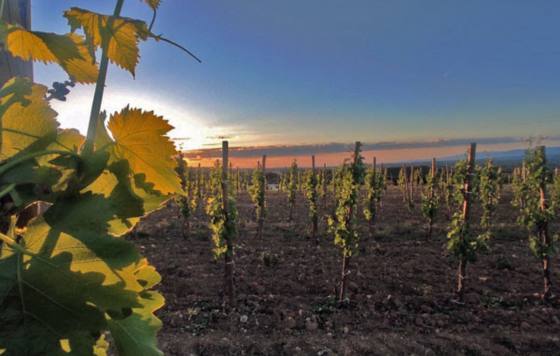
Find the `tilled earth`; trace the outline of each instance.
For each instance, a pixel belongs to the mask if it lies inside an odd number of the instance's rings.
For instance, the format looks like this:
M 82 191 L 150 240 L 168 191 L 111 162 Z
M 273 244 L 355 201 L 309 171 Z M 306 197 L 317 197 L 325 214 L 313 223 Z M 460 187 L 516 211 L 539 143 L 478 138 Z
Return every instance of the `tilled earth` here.
M 223 261 L 213 259 L 210 235 L 203 212 L 197 212 L 189 239 L 183 240 L 178 210 L 172 203 L 144 219 L 132 238 L 164 277 L 159 288 L 168 303 L 159 313 L 164 325 L 160 335 L 160 347 L 169 355 L 300 355 L 373 355 L 402 354 L 431 355 L 505 355 L 509 354 L 560 355 L 560 302 L 541 303 L 538 294 L 542 288 L 540 262 L 529 251 L 525 230 L 515 224 L 516 212 L 510 205 L 511 195 L 507 188 L 496 216 L 496 236 L 491 242 L 491 250 L 481 255 L 477 262 L 468 266 L 467 290 L 464 303 L 458 303 L 453 294 L 457 261 L 446 252 L 446 229 L 448 222 L 443 207 L 431 239 L 427 239 L 425 223 L 421 216 L 418 201 L 412 211 L 406 208 L 396 187 L 390 187 L 382 206 L 374 237 L 370 238 L 365 222 L 361 222 L 362 249 L 352 260 L 349 288 L 350 304 L 338 308 L 334 297 L 340 273 L 340 252 L 325 229 L 325 222 L 321 221 L 321 239 L 318 247 L 308 239 L 309 223 L 304 198 L 300 194 L 294 222 L 287 222 L 288 208 L 285 193 L 267 192 L 268 212 L 263 240 L 257 239 L 252 206 L 246 192 L 238 195 L 239 235 L 235 243 L 235 279 L 238 304 L 235 310 L 225 313 L 222 302 Z M 553 282 L 559 280 L 558 257 L 553 260 Z M 322 213 L 332 210 L 332 201 L 327 201 Z M 553 225 L 551 230 L 557 234 L 559 226 Z M 554 284 L 554 293 L 560 293 Z

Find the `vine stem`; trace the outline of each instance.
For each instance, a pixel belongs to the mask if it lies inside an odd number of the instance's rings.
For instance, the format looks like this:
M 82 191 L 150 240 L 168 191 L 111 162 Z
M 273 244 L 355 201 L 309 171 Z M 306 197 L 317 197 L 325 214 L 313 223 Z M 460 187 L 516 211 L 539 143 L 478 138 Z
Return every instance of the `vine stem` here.
M 4 196 L 12 191 L 16 186 L 15 182 L 14 184 L 13 182 L 12 184 L 10 184 L 5 188 L 1 191 L 0 192 L 0 198 L 4 197 Z
M 4 18 L 4 12 L 5 4 L 6 0 L 0 0 L 0 20 L 3 20 Z M 1 113 L 0 116 L 0 150 L 1 150 L 3 142 L 2 139 L 2 131 L 3 125 L 2 121 L 3 117 L 3 113 Z M 4 84 L 3 82 L 2 85 Z
M 90 115 L 86 140 L 82 153 L 85 154 L 91 154 L 93 151 L 93 146 L 98 124 L 104 92 L 109 63 L 108 54 L 108 49 L 111 38 L 109 37 L 103 39 L 102 52 L 99 73 L 96 84 Z M 117 2 L 112 17 L 109 18 L 107 22 L 107 28 L 112 28 L 115 17 L 119 17 L 125 0 L 117 0 Z

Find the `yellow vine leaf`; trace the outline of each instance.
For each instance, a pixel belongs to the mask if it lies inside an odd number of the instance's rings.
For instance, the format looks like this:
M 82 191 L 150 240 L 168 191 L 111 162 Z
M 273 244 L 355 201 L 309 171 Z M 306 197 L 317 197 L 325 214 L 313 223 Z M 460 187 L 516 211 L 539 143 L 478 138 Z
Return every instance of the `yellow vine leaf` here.
M 167 121 L 151 112 L 145 112 L 139 109 L 127 107 L 121 111 L 112 115 L 108 123 L 108 127 L 115 141 L 112 152 L 114 160 L 126 159 L 129 163 L 131 171 L 135 174 L 141 174 L 145 175 L 146 182 L 153 184 L 153 188 L 163 194 L 168 194 L 181 191 L 179 179 L 175 171 L 176 163 L 173 157 L 176 153 L 174 145 L 166 135 L 173 127 Z
M 64 16 L 67 18 L 73 33 L 78 29 L 82 29 L 86 37 L 88 44 L 94 49 L 107 47 L 107 55 L 110 61 L 128 71 L 134 76 L 136 66 L 139 60 L 139 50 L 138 46 L 139 40 L 146 40 L 150 34 L 145 22 L 123 17 L 112 17 L 74 7 L 66 11 Z M 109 19 L 113 19 L 112 25 L 109 29 Z
M 56 138 L 58 124 L 56 120 L 57 113 L 53 110 L 45 99 L 47 88 L 41 85 L 32 84 L 31 94 L 23 96 L 28 101 L 27 103 L 19 102 L 12 103 L 5 111 L 2 116 L 0 159 L 4 160 L 39 146 L 45 147 Z M 0 107 L 8 103 L 13 94 L 0 98 Z M 17 83 L 16 79 L 12 79 L 5 85 L 3 89 L 8 87 Z
M 153 11 L 157 10 L 161 2 L 160 0 L 143 0 Z
M 94 83 L 98 75 L 98 69 L 96 64 L 86 45 L 83 37 L 73 33 L 63 35 L 36 31 L 29 31 L 18 26 L 7 25 L 4 39 L 0 39 L 4 41 L 8 50 L 13 56 L 18 57 L 24 60 L 40 61 L 44 63 L 57 63 L 67 72 L 71 79 L 79 83 Z

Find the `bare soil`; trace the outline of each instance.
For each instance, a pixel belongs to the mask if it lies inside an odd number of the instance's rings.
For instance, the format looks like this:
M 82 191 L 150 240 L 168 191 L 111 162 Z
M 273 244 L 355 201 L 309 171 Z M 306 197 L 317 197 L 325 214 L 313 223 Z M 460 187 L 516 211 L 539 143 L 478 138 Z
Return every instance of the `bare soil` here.
M 235 279 L 238 304 L 235 310 L 225 313 L 222 302 L 223 261 L 213 259 L 210 235 L 203 212 L 199 211 L 193 219 L 191 236 L 185 241 L 181 235 L 181 220 L 173 203 L 144 219 L 132 239 L 163 275 L 160 289 L 168 304 L 158 313 L 164 324 L 160 337 L 160 346 L 167 355 L 486 355 L 560 355 L 560 304 L 557 300 L 544 304 L 539 299 L 542 283 L 540 263 L 529 251 L 526 231 L 515 225 L 516 211 L 510 206 L 511 194 L 507 189 L 497 213 L 496 236 L 491 242 L 491 250 L 481 255 L 477 262 L 467 266 L 467 289 L 464 303 L 459 303 L 453 294 L 457 261 L 446 252 L 446 230 L 448 223 L 444 211 L 440 212 L 432 239 L 427 239 L 425 222 L 421 215 L 418 202 L 412 210 L 406 208 L 396 187 L 390 187 L 384 199 L 374 237 L 369 236 L 365 222 L 361 221 L 362 248 L 359 254 L 352 258 L 349 290 L 350 304 L 340 307 L 334 302 L 340 271 L 340 252 L 325 229 L 325 222 L 321 221 L 321 239 L 318 246 L 307 237 L 310 225 L 303 196 L 299 196 L 295 222 L 287 222 L 288 208 L 285 193 L 267 192 L 268 211 L 263 240 L 257 240 L 252 206 L 246 192 L 238 195 L 238 208 L 240 213 L 239 234 L 235 244 Z M 554 257 L 552 282 L 559 281 L 558 258 Z M 328 214 L 332 200 L 323 211 Z M 553 232 L 558 233 L 558 226 L 553 226 Z

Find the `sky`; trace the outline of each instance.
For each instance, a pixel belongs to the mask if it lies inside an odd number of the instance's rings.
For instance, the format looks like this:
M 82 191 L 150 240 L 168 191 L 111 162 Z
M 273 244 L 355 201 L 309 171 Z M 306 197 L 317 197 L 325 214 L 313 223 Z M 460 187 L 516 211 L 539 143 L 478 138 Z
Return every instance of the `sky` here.
M 111 112 L 130 104 L 165 116 L 177 128 L 170 134 L 187 149 L 215 148 L 222 136 L 227 136 L 231 146 L 283 146 L 288 156 L 295 145 L 313 147 L 335 143 L 368 142 L 419 143 L 409 147 L 406 155 L 395 155 L 391 160 L 420 158 L 437 154 L 424 150 L 426 143 L 460 139 L 473 140 L 485 139 L 497 149 L 512 146 L 509 138 L 560 137 L 560 2 L 555 0 L 383 0 L 355 0 L 214 1 L 163 0 L 153 31 L 183 44 L 203 60 L 198 63 L 166 43 L 145 42 L 141 46 L 141 59 L 135 78 L 115 66 L 111 67 L 103 107 Z M 57 32 L 69 31 L 61 12 L 71 6 L 78 6 L 104 13 L 112 13 L 113 1 L 32 0 L 33 29 Z M 62 125 L 85 131 L 93 90 L 93 85 L 74 88 L 67 102 L 54 104 Z M 65 74 L 55 67 L 38 64 L 35 68 L 35 80 L 47 84 L 65 79 Z M 151 10 L 139 0 L 125 0 L 124 16 L 151 20 Z M 521 139 L 516 147 L 527 143 Z

